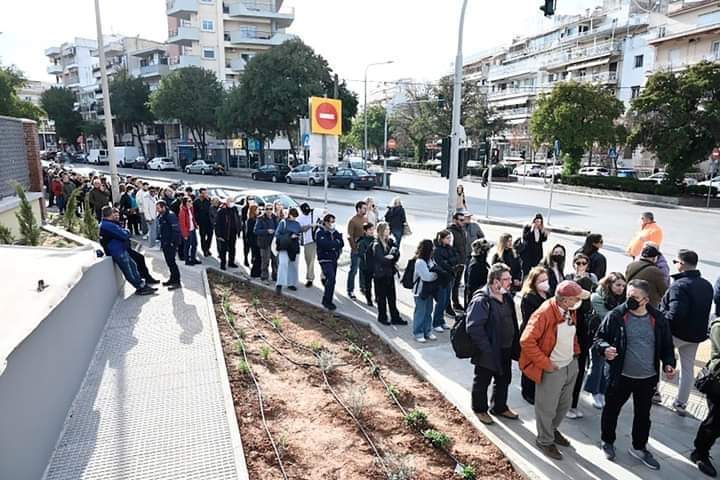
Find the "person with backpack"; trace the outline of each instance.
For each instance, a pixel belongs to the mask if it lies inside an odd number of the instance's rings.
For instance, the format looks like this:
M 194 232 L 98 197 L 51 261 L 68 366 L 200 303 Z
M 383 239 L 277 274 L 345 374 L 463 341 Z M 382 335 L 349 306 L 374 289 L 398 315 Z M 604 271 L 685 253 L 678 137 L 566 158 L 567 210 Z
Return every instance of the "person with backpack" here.
M 297 258 L 300 253 L 300 238 L 302 235 L 302 228 L 296 219 L 299 215 L 298 209 L 293 207 L 288 210 L 287 217 L 281 220 L 278 225 L 275 235 L 275 239 L 279 262 L 277 279 L 276 284 L 276 293 L 280 294 L 283 286 L 292 291 L 296 291 L 298 283 L 298 260 Z
M 407 325 L 407 321 L 402 319 L 397 308 L 394 277 L 397 271 L 396 264 L 399 258 L 399 251 L 390 235 L 390 229 L 387 222 L 379 222 L 376 231 L 376 239 L 372 246 L 373 256 L 373 275 L 375 286 L 378 310 L 378 322 L 384 325 Z M 388 322 L 388 308 L 391 316 Z
M 526 276 L 532 268 L 540 263 L 543 258 L 543 243 L 549 238 L 545 229 L 543 215 L 537 212 L 531 224 L 524 226 L 521 239 L 516 240 L 515 250 L 521 257 L 523 276 Z
M 357 243 L 359 258 L 359 268 L 360 284 L 368 306 L 373 307 L 372 294 L 373 260 L 374 256 L 372 246 L 375 240 L 375 227 L 373 223 L 367 222 L 363 225 L 363 235 L 358 239 Z
M 412 269 L 412 285 L 415 307 L 413 317 L 413 334 L 417 342 L 424 343 L 428 340 L 436 340 L 437 338 L 432 331 L 433 295 L 438 276 L 433 270 L 435 265 L 432 259 L 433 245 L 432 240 L 424 239 L 418 246 L 415 257 L 409 261 L 405 271 L 405 276 Z M 407 288 L 406 281 L 402 284 Z
M 699 427 L 694 443 L 694 449 L 691 453 L 690 459 L 698 468 L 701 472 L 711 477 L 717 477 L 717 472 L 710 458 L 710 451 L 720 434 L 720 395 L 714 392 L 709 392 L 705 394 L 708 407 L 707 415 Z M 717 317 L 710 324 L 709 336 L 711 343 L 711 356 L 705 367 L 717 378 L 720 366 L 720 298 L 720 278 L 716 287 L 716 295 Z
M 433 328 L 435 332 L 441 333 L 445 330 L 451 329 L 444 318 L 445 311 L 449 304 L 451 291 L 455 273 L 455 267 L 459 261 L 455 250 L 451 247 L 452 235 L 448 230 L 442 230 L 437 235 L 434 243 L 433 260 L 436 266 L 436 272 L 438 275 L 438 289 L 435 298 L 435 306 L 433 314 Z
M 641 251 L 639 260 L 631 262 L 626 268 L 625 276 L 628 282 L 635 280 L 643 280 L 649 283 L 649 290 L 650 305 L 657 308 L 659 305 L 668 287 L 668 284 L 662 271 L 657 265 L 657 261 L 661 255 L 660 251 L 655 246 L 645 246 Z
M 512 280 L 509 266 L 497 262 L 491 267 L 488 277 L 488 285 L 475 294 L 468 308 L 466 329 L 476 349 L 471 361 L 474 366 L 474 377 L 472 391 L 472 407 L 481 422 L 487 425 L 493 424 L 494 420 L 488 413 L 508 419 L 518 419 L 518 415 L 507 406 L 508 389 L 511 382 L 512 360 L 518 360 L 520 355 L 519 332 L 515 305 L 510 291 Z M 494 381 L 492 399 L 493 407 L 489 409 L 487 391 L 491 381 Z
M 324 291 L 322 301 L 322 305 L 329 310 L 333 312 L 337 308 L 333 301 L 335 287 L 337 267 L 337 263 L 345 243 L 342 238 L 342 234 L 335 229 L 335 216 L 328 213 L 323 218 L 322 226 L 318 229 L 316 234 L 317 252 L 317 257 L 322 270 L 324 281 Z

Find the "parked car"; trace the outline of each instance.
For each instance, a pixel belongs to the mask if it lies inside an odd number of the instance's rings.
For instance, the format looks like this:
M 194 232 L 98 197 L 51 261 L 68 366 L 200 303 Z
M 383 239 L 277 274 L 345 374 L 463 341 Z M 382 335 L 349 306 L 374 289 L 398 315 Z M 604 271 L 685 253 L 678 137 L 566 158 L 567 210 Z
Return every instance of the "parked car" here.
M 550 178 L 554 177 L 557 181 L 562 175 L 563 169 L 564 167 L 561 165 L 557 165 L 553 166 L 546 166 L 541 173 L 542 177 L 546 178 Z
M 147 169 L 154 170 L 176 170 L 176 166 L 174 162 L 171 158 L 167 157 L 155 157 L 147 163 Z
M 115 160 L 119 167 L 129 168 L 133 166 L 134 161 L 140 154 L 138 147 L 130 146 L 117 146 L 114 148 Z
M 76 153 L 71 155 L 72 161 L 75 163 L 88 163 L 88 157 L 86 154 L 82 153 Z
M 55 163 L 59 164 L 64 165 L 70 164 L 73 160 L 73 159 L 69 153 L 63 152 L 57 152 L 55 157 L 54 159 Z
M 432 159 L 425 162 L 425 165 L 430 166 L 438 166 L 442 164 L 441 160 L 436 158 L 437 159 Z
M 603 167 L 584 167 L 579 170 L 578 174 L 586 176 L 610 176 L 610 169 Z
M 88 163 L 99 164 L 108 164 L 108 153 L 106 149 L 90 149 L 88 157 Z
M 641 178 L 640 181 L 653 182 L 658 184 L 662 184 L 666 180 L 667 176 L 668 176 L 666 172 L 659 172 L 654 174 L 647 177 Z M 684 177 L 683 184 L 687 186 L 690 185 L 697 185 L 698 181 L 691 177 Z
M 148 168 L 147 163 L 148 165 L 148 162 L 145 156 L 138 156 L 133 163 L 132 167 L 135 168 L 142 169 L 146 169 Z
M 638 175 L 636 171 L 634 169 L 626 168 L 621 168 L 617 170 L 616 176 L 622 178 L 629 178 L 638 179 Z
M 220 165 L 212 162 L 208 162 L 205 160 L 199 159 L 194 161 L 190 164 L 185 167 L 185 171 L 187 174 L 198 173 L 202 175 L 210 174 L 217 175 L 223 175 L 225 172 L 224 168 Z
M 720 176 L 719 176 L 714 177 L 714 178 L 697 183 L 697 185 L 708 187 L 709 186 L 718 187 L 716 188 L 720 189 Z
M 513 175 L 520 176 L 542 176 L 543 168 L 540 164 L 528 163 L 517 165 L 513 170 Z
M 218 198 L 222 200 L 229 197 L 234 198 L 238 195 L 238 191 L 233 191 L 227 190 L 223 188 L 207 188 L 208 196 L 211 198 Z
M 347 188 L 354 190 L 358 188 L 372 189 L 375 185 L 375 176 L 364 170 L 353 168 L 339 168 L 333 175 L 328 178 L 328 185 L 336 187 Z
M 254 171 L 251 176 L 254 181 L 269 181 L 276 183 L 285 179 L 286 175 L 290 172 L 290 168 L 286 165 L 278 164 L 274 164 L 270 165 L 263 165 Z
M 305 164 L 306 165 L 301 165 L 291 170 L 285 177 L 288 184 L 294 184 L 292 183 L 315 185 L 322 185 L 324 180 L 324 171 L 321 166 Z
M 259 206 L 262 207 L 268 204 L 272 205 L 275 201 L 279 201 L 285 209 L 293 208 L 299 208 L 299 204 L 292 198 L 281 192 L 269 190 L 245 190 L 235 195 L 235 202 L 239 207 L 243 207 L 247 198 Z
M 474 169 L 478 169 L 483 168 L 483 162 L 478 160 L 468 160 L 466 164 L 466 168 L 468 169 L 472 168 Z

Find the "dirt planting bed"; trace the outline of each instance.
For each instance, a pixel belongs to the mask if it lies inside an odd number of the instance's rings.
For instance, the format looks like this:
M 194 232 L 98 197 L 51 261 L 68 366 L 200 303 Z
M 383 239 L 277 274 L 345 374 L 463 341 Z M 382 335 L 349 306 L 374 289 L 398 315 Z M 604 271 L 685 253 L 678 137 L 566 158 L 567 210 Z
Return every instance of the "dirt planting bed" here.
M 210 273 L 210 284 L 246 459 L 251 479 L 394 479 L 455 479 L 464 478 L 521 479 L 504 455 L 475 429 L 432 385 L 421 379 L 409 365 L 366 328 L 293 300 L 230 278 Z

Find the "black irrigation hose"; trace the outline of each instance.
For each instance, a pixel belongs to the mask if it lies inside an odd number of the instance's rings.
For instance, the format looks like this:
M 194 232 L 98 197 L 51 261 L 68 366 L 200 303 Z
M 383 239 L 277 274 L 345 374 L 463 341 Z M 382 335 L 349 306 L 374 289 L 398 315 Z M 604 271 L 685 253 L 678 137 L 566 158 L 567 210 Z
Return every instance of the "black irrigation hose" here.
M 276 458 L 284 480 L 290 480 L 286 472 L 279 452 L 276 444 L 268 427 L 264 411 L 262 391 L 258 382 L 252 370 L 243 345 L 241 348 L 242 355 L 256 389 L 259 402 L 259 407 L 263 426 L 272 445 Z M 242 341 L 235 327 L 229 322 L 226 309 L 222 301 L 221 306 L 223 311 L 224 319 L 234 333 L 238 340 Z

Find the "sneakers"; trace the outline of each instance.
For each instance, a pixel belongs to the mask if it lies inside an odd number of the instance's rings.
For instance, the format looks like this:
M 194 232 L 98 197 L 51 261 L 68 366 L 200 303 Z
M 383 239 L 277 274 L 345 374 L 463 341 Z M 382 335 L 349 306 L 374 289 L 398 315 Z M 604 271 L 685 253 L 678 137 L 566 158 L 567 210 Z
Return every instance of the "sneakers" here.
M 592 404 L 594 408 L 599 409 L 603 409 L 605 405 L 605 396 L 602 394 L 595 394 L 592 396 L 593 400 Z
M 652 403 L 657 404 L 661 404 L 662 402 L 662 397 L 659 391 L 656 390 L 652 398 Z
M 579 409 L 575 408 L 570 408 L 566 414 L 566 418 L 571 419 L 579 419 L 584 417 L 584 414 Z
M 629 448 L 628 452 L 631 456 L 639 460 L 650 469 L 656 470 L 660 470 L 660 465 L 651 453 L 647 449 L 643 449 L 637 450 L 633 448 Z
M 357 297 L 353 294 L 355 293 L 349 292 L 348 293 L 348 298 L 350 298 L 352 300 L 357 300 Z
M 452 328 L 446 323 L 444 323 L 441 328 L 444 330 L 449 330 Z
M 555 430 L 554 433 L 554 440 L 555 444 L 556 444 L 563 447 L 570 447 L 571 444 L 569 440 L 557 430 Z
M 717 472 L 714 466 L 711 461 L 709 456 L 705 455 L 706 456 L 701 455 L 695 450 L 690 454 L 690 459 L 698 468 L 702 473 L 711 477 L 717 477 Z
M 297 287 L 293 285 L 289 286 L 287 288 L 292 291 L 297 291 Z
M 601 448 L 603 452 L 605 455 L 606 459 L 612 461 L 614 460 L 616 456 L 616 452 L 613 444 L 604 442 L 601 443 Z
M 429 340 L 433 341 L 437 340 L 437 336 L 432 333 L 430 333 L 425 337 Z
M 426 343 L 426 341 L 425 337 L 415 337 L 415 340 L 419 343 Z
M 154 293 L 155 291 L 156 290 L 149 287 L 145 286 L 135 290 L 135 295 L 142 296 L 150 295 Z
M 443 333 L 444 331 L 443 327 L 441 326 L 437 326 L 439 327 L 435 327 L 434 326 L 433 331 L 440 333 Z
M 544 454 L 550 458 L 557 460 L 562 460 L 563 456 L 561 452 L 557 448 L 555 444 L 545 445 L 539 444 L 536 440 L 536 445 L 541 451 Z
M 490 425 L 494 424 L 494 421 L 490 415 L 486 412 L 482 412 L 476 414 L 481 423 L 485 424 L 486 425 Z
M 686 404 L 676 402 L 673 404 L 673 408 L 676 414 L 682 417 L 686 417 L 688 413 L 686 409 Z

